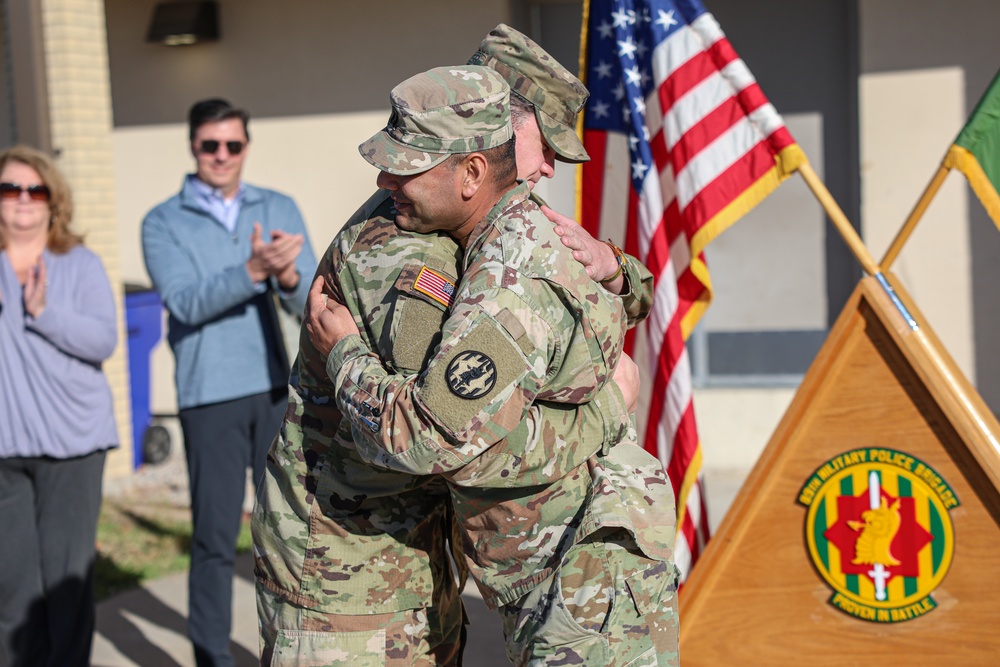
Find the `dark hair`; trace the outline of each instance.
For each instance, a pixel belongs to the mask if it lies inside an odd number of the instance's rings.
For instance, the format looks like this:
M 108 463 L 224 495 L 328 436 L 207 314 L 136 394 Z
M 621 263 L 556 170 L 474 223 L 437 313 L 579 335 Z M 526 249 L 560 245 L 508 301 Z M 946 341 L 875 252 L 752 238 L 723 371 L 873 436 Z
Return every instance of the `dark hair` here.
M 508 141 L 498 146 L 473 152 L 483 155 L 490 169 L 490 181 L 495 187 L 503 188 L 515 185 L 517 175 L 516 152 L 516 138 L 512 136 Z M 453 172 L 470 153 L 457 153 L 451 155 L 440 164 Z
M 189 139 L 193 141 L 198 128 L 207 123 L 214 122 L 219 122 L 236 118 L 242 121 L 243 126 L 248 142 L 250 138 L 248 127 L 249 121 L 249 114 L 245 110 L 233 107 L 228 100 L 220 98 L 213 98 L 200 101 L 194 104 L 189 111 L 188 117 L 189 129 Z
M 47 244 L 48 249 L 57 254 L 66 253 L 75 246 L 83 243 L 83 236 L 70 230 L 70 226 L 73 214 L 73 206 L 69 184 L 50 156 L 42 151 L 23 145 L 19 145 L 8 149 L 0 154 L 0 172 L 9 162 L 18 162 L 35 170 L 50 191 L 49 209 L 51 213 Z M 0 229 L 0 249 L 5 249 L 7 242 Z
M 502 145 L 481 151 L 485 156 L 493 174 L 492 180 L 494 185 L 501 188 L 511 186 L 516 182 L 517 170 L 515 146 L 517 141 L 512 137 Z

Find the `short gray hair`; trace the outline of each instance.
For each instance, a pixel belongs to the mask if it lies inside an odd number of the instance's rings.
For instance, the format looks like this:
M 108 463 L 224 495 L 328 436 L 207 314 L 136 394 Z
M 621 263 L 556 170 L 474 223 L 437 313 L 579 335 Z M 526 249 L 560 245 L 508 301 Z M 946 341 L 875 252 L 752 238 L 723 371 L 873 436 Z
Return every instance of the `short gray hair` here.
M 533 118 L 535 113 L 535 105 L 523 97 L 516 93 L 512 92 L 510 96 L 510 100 L 511 122 L 515 130 L 519 129 L 529 118 Z

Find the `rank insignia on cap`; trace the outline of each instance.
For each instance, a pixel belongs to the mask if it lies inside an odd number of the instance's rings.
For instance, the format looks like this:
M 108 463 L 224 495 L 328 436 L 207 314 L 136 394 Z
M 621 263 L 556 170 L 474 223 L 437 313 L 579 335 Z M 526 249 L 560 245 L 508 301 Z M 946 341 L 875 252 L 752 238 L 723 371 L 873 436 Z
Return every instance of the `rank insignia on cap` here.
M 422 293 L 445 306 L 449 308 L 454 299 L 454 295 L 456 290 L 455 284 L 442 274 L 435 271 L 425 266 L 421 268 L 413 286 L 414 290 Z
M 478 351 L 467 350 L 454 357 L 449 364 L 445 373 L 445 378 L 449 388 L 453 393 L 461 398 L 472 400 L 477 399 L 489 393 L 496 383 L 497 373 L 496 365 L 490 357 Z

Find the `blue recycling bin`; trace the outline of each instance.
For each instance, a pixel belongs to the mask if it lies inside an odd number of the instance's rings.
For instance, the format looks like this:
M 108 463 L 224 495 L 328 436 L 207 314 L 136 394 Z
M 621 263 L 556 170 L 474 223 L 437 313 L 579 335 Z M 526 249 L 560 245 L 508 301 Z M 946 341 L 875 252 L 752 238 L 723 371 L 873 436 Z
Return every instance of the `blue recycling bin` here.
M 151 405 L 151 383 L 150 362 L 151 352 L 161 339 L 162 331 L 162 314 L 163 304 L 158 294 L 152 289 L 134 285 L 125 285 L 125 305 L 128 342 L 134 461 L 135 468 L 141 465 L 147 458 L 144 452 L 145 439 L 152 420 Z

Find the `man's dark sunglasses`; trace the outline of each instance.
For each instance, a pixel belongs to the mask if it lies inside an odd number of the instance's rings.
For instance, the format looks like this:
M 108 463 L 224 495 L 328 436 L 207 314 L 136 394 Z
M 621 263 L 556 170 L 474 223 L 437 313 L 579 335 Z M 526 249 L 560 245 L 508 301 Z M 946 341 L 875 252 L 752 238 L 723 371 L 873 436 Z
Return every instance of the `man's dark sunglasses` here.
M 198 147 L 198 151 L 203 154 L 214 155 L 218 150 L 220 146 L 223 142 L 231 155 L 240 155 L 247 142 L 237 141 L 231 141 L 221 142 L 217 140 L 203 140 Z
M 5 199 L 18 199 L 22 191 L 26 191 L 30 199 L 34 201 L 49 201 L 50 197 L 50 189 L 45 185 L 34 185 L 25 187 L 16 183 L 8 182 L 2 182 L 0 185 L 0 198 Z

